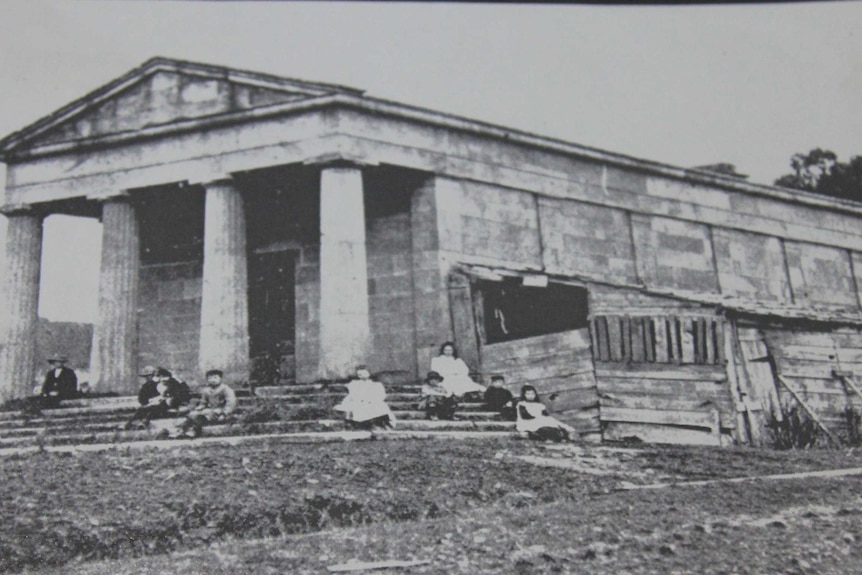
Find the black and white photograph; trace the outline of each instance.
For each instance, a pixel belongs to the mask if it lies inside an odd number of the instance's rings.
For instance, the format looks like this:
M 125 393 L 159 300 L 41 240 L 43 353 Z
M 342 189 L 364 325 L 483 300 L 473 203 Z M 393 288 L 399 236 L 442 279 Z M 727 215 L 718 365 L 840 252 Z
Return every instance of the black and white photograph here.
M 0 11 L 0 317 L 0 572 L 35 575 L 590 574 L 840 575 L 862 571 L 862 2 L 617 3 L 7 0 Z

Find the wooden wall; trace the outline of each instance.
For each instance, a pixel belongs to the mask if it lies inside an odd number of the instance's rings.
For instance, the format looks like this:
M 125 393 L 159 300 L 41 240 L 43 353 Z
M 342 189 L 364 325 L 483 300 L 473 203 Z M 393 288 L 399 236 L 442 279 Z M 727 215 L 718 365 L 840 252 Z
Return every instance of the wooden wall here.
M 634 438 L 647 442 L 717 445 L 729 443 L 737 425 L 736 412 L 725 367 L 723 318 L 712 315 L 679 313 L 659 316 L 617 315 L 593 316 L 591 326 L 597 388 L 600 401 L 600 417 L 604 438 L 614 440 Z
M 847 437 L 848 428 L 844 413 L 846 408 L 852 405 L 858 411 L 862 412 L 862 399 L 839 378 L 833 375 L 833 370 L 853 372 L 855 381 L 859 384 L 862 373 L 862 331 L 848 329 L 831 331 L 808 329 L 783 329 L 774 328 L 763 330 L 766 343 L 775 361 L 777 371 L 792 388 L 834 434 Z M 786 407 L 792 406 L 795 401 L 790 391 L 783 385 L 778 385 L 779 400 Z
M 582 329 L 507 342 L 483 345 L 481 351 L 483 373 L 488 376 L 497 372 L 505 377 L 507 386 L 514 395 L 519 394 L 521 386 L 527 384 L 535 386 L 543 401 L 553 416 L 574 426 L 582 436 L 598 436 L 600 431 L 596 382 L 592 357 L 589 329 Z

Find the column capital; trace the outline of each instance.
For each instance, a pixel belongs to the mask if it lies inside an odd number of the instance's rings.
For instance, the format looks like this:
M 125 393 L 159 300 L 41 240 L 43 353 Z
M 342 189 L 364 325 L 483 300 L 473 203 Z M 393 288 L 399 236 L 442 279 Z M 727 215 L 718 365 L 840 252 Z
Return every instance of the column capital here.
M 46 215 L 44 211 L 32 204 L 24 203 L 11 203 L 0 206 L 0 213 L 8 217 L 15 216 L 26 215 L 43 217 Z
M 131 201 L 132 197 L 130 193 L 125 190 L 118 191 L 104 194 L 92 195 L 87 196 L 87 200 L 95 201 L 100 203 L 124 201 Z
M 335 167 L 344 167 L 360 169 L 364 167 L 379 165 L 379 162 L 366 158 L 343 152 L 337 151 L 322 154 L 308 158 L 302 161 L 304 165 L 308 165 L 317 166 L 322 168 Z
M 236 181 L 232 175 L 228 174 L 216 178 L 201 182 L 200 185 L 206 189 L 218 187 L 229 187 L 236 188 Z

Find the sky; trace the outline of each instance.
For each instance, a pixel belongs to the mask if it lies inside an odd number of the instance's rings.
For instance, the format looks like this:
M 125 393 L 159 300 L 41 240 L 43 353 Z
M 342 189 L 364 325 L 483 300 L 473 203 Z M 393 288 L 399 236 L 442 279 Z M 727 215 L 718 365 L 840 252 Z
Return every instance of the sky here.
M 5 0 L 0 21 L 0 136 L 15 131 L 158 55 L 364 88 L 369 95 L 481 120 L 602 149 L 685 167 L 729 161 L 754 182 L 769 183 L 789 170 L 789 157 L 817 146 L 833 149 L 843 161 L 862 153 L 862 116 L 859 112 L 862 77 L 862 2 L 797 3 L 761 5 L 646 6 L 528 5 L 360 2 L 63 2 Z M 52 215 L 45 224 L 40 315 L 59 321 L 94 321 L 96 313 L 101 226 L 96 221 Z

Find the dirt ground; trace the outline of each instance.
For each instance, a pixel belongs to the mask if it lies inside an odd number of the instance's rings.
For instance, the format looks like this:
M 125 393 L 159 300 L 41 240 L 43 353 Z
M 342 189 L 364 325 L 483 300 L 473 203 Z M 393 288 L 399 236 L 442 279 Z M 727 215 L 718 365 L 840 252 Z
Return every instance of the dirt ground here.
M 833 477 L 768 478 L 727 484 L 712 480 L 861 468 L 862 454 L 847 450 L 782 452 L 760 450 L 669 447 L 611 447 L 541 444 L 512 440 L 433 441 L 411 440 L 297 446 L 270 444 L 148 452 L 123 451 L 77 455 L 41 454 L 0 460 L 3 486 L 0 509 L 8 519 L 0 529 L 0 559 L 5 570 L 44 574 L 77 573 L 88 575 L 157 574 L 326 573 L 331 566 L 388 560 L 416 560 L 422 565 L 373 571 L 383 573 L 530 573 L 788 573 L 862 573 L 862 468 Z

